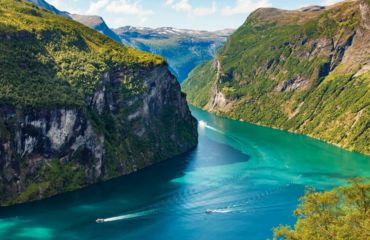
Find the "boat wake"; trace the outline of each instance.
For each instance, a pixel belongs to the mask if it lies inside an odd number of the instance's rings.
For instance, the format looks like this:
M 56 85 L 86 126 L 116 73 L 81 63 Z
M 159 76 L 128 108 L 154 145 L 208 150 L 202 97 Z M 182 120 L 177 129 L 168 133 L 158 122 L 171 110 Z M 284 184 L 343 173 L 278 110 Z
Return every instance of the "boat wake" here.
M 123 220 L 127 220 L 142 217 L 147 216 L 153 214 L 158 210 L 154 209 L 153 210 L 143 211 L 135 213 L 127 214 L 124 215 L 107 218 L 101 219 L 97 219 L 96 222 L 99 223 L 111 222 Z
M 219 133 L 224 134 L 225 134 L 224 132 L 218 129 L 208 125 L 208 123 L 202 120 L 199 121 L 199 126 L 201 129 L 205 129 L 206 128 Z
M 229 213 L 234 211 L 234 210 L 229 208 L 226 208 L 222 209 L 208 209 L 207 208 L 206 213 Z

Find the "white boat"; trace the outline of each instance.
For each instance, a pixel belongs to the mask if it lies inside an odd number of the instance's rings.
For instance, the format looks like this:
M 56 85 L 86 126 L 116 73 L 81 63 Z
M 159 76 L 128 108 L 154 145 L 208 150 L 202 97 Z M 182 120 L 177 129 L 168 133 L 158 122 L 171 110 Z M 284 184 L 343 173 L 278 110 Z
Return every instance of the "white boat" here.
M 208 209 L 204 212 L 208 214 L 209 213 L 214 213 L 215 211 L 216 210 Z
M 200 120 L 199 123 L 199 127 L 203 129 L 207 127 L 207 122 Z
M 98 218 L 97 220 L 96 218 L 96 223 L 101 223 L 105 222 L 105 220 L 100 218 Z

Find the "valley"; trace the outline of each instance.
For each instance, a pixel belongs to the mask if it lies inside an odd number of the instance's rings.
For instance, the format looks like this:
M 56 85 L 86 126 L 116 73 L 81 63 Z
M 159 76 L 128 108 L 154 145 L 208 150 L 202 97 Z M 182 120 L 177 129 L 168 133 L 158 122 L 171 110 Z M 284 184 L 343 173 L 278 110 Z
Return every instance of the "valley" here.
M 163 0 L 159 1 L 113 0 L 0 0 L 0 240 L 7 240 L 68 240 L 206 239 L 255 240 L 337 240 L 366 239 L 370 234 L 370 22 L 370 0 L 320 1 L 233 0 L 225 1 Z

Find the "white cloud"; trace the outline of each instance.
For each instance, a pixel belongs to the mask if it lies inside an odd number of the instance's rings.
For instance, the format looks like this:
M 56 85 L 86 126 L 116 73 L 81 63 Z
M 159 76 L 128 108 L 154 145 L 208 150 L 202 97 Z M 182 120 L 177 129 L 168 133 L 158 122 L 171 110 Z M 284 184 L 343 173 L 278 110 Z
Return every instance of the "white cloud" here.
M 165 0 L 165 4 L 167 5 L 171 5 L 174 1 L 175 0 Z
M 140 23 L 143 23 L 147 21 L 147 17 L 154 14 L 155 13 L 151 10 L 145 9 L 140 3 L 140 1 L 124 0 L 98 0 L 91 3 L 90 4 L 88 9 L 85 14 L 91 14 L 102 15 L 103 10 L 104 11 L 111 14 L 114 14 L 129 15 L 137 17 L 139 19 Z M 116 18 L 120 20 L 123 18 Z
M 235 0 L 235 2 L 234 6 L 228 6 L 224 7 L 221 11 L 222 15 L 227 16 L 239 14 L 247 14 L 253 11 L 258 8 L 271 6 L 271 5 L 268 0 Z
M 61 0 L 49 0 L 48 3 L 58 8 L 61 6 L 62 6 L 63 1 Z
M 148 10 L 143 8 L 138 1 L 134 2 L 133 2 L 126 0 L 117 0 L 109 3 L 106 8 L 107 11 L 113 13 L 117 13 L 129 15 L 143 16 L 147 16 L 155 13 L 151 10 Z
M 207 16 L 215 14 L 218 10 L 216 2 L 212 2 L 211 6 L 207 7 L 195 7 L 190 4 L 188 0 L 165 0 L 165 5 L 169 6 L 176 11 L 185 13 L 191 16 Z
M 48 0 L 47 2 L 58 9 L 58 10 L 63 11 L 67 11 L 71 13 L 74 13 L 81 12 L 81 10 L 75 7 L 75 3 L 79 0 Z
M 189 0 L 181 0 L 179 1 L 174 3 L 173 1 L 172 6 L 172 8 L 179 12 L 182 12 L 191 13 L 192 9 L 193 9 L 189 2 L 187 1 Z
M 193 10 L 193 14 L 197 16 L 206 16 L 214 14 L 217 12 L 217 6 L 216 2 L 213 2 L 211 6 L 212 7 L 206 8 L 201 8 L 203 7 L 198 8 L 194 8 Z
M 91 15 L 95 14 L 99 14 L 99 12 L 103 10 L 109 3 L 111 1 L 107 0 L 97 0 L 99 1 L 95 1 L 91 3 L 90 4 L 87 11 L 86 10 L 86 14 L 90 14 Z

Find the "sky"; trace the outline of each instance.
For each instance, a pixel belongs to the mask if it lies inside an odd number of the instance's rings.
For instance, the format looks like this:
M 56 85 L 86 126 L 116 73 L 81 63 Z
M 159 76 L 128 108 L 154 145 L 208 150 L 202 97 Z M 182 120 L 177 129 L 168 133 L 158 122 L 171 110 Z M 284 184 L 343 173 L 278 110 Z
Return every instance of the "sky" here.
M 262 7 L 273 7 L 285 9 L 297 9 L 305 6 L 316 5 L 328 5 L 341 1 L 339 0 L 240 0 L 46 0 L 59 9 L 73 13 L 88 15 L 101 15 L 110 27 L 115 28 L 129 25 L 139 27 L 171 27 L 213 31 L 228 28 L 238 28 L 246 19 L 249 14 L 256 9 Z

